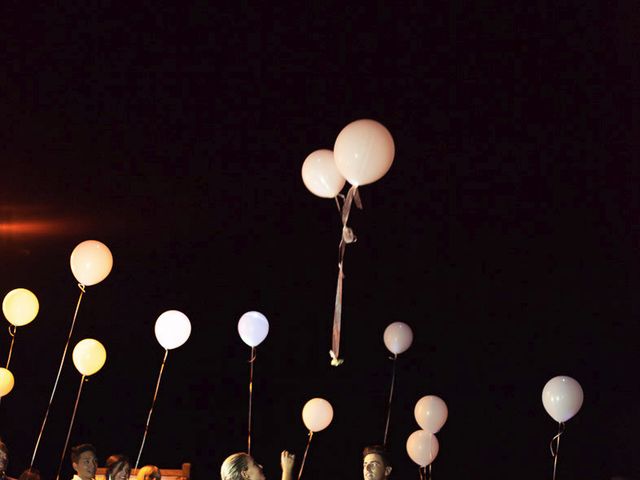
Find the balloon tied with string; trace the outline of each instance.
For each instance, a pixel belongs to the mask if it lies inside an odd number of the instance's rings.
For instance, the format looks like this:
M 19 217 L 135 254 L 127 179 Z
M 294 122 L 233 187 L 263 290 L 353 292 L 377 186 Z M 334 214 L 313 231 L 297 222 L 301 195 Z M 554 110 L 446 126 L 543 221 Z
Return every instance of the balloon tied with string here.
M 332 343 L 330 351 L 331 365 L 339 367 L 344 361 L 340 356 L 340 345 L 342 314 L 342 305 L 344 273 L 344 259 L 347 245 L 356 242 L 357 238 L 353 231 L 348 225 L 351 208 L 354 202 L 357 208 L 362 209 L 362 204 L 359 193 L 359 187 L 375 182 L 384 176 L 390 168 L 394 160 L 395 148 L 393 139 L 386 127 L 376 121 L 368 119 L 360 119 L 349 124 L 341 130 L 336 139 L 333 150 L 318 150 L 312 153 L 306 158 L 302 168 L 302 178 L 305 185 L 314 195 L 324 198 L 334 198 L 341 217 L 342 229 L 339 245 L 338 272 L 332 331 Z M 345 197 L 339 193 L 348 181 L 351 185 Z

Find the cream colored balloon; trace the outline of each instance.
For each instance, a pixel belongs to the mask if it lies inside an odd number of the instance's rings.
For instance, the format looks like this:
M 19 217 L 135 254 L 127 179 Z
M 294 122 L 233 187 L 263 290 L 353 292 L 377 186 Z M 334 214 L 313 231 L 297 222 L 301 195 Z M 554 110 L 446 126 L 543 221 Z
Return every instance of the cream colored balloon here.
M 331 405 L 327 400 L 320 398 L 313 398 L 307 402 L 303 408 L 302 416 L 304 424 L 310 431 L 315 432 L 323 430 L 329 426 L 333 418 L 333 409 Z
M 2 304 L 2 309 L 6 318 L 12 325 L 19 326 L 24 326 L 34 320 L 38 313 L 39 309 L 39 303 L 37 297 L 29 290 L 22 288 L 18 288 L 9 292 L 5 297 Z
M 0 368 L 0 397 L 4 396 L 11 392 L 14 386 L 14 377 L 12 373 L 8 369 L 4 368 Z
M 334 198 L 343 188 L 346 182 L 345 178 L 341 175 L 336 166 L 332 150 L 322 149 L 315 151 L 308 155 L 303 164 L 301 173 L 303 181 L 308 190 L 315 195 L 324 198 Z
M 389 131 L 381 124 L 373 120 L 364 119 L 355 121 L 349 124 L 339 133 L 334 146 L 334 156 L 337 169 L 346 180 L 353 185 L 358 186 L 369 184 L 378 180 L 384 176 L 390 168 L 394 160 L 395 148 L 393 139 Z
M 76 246 L 71 255 L 70 260 L 71 269 L 74 276 L 78 282 L 86 286 L 94 285 L 104 280 L 109 274 L 113 265 L 113 257 L 108 247 L 99 241 L 93 240 L 87 240 Z
M 433 462 L 437 456 L 439 451 L 439 443 L 435 435 L 423 430 L 419 430 L 412 433 L 408 438 L 406 444 L 407 453 L 413 461 L 421 467 L 425 467 Z
M 74 365 L 81 374 L 87 376 L 93 375 L 101 369 L 105 363 L 106 359 L 106 351 L 104 347 L 99 341 L 90 338 L 81 340 L 74 348 L 72 357 Z

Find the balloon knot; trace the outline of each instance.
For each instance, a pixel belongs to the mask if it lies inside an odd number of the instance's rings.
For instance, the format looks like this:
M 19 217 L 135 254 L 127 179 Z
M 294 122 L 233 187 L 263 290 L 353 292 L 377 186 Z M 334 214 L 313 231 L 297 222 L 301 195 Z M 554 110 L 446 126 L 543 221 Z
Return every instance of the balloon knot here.
M 333 351 L 334 350 L 330 350 L 331 361 L 331 365 L 336 367 L 341 365 L 344 361 L 344 359 L 341 359 L 337 357 Z

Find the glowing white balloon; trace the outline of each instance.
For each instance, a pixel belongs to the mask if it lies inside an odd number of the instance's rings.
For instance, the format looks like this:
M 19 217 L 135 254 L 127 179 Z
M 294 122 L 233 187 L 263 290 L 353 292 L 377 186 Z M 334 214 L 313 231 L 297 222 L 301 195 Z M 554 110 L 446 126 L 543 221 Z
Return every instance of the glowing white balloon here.
M 241 338 L 247 345 L 254 347 L 260 344 L 267 337 L 269 329 L 269 323 L 266 317 L 262 313 L 255 311 L 249 311 L 242 315 L 238 323 L 238 331 Z
M 87 240 L 76 246 L 71 255 L 70 260 L 71 269 L 74 276 L 78 282 L 86 286 L 94 285 L 104 280 L 109 274 L 113 265 L 113 257 L 108 247 L 99 241 L 93 240 Z
M 312 152 L 305 160 L 302 167 L 302 176 L 303 182 L 309 191 L 317 196 L 324 198 L 333 198 L 340 193 L 346 182 L 336 167 L 333 152 L 330 150 L 323 149 Z
M 191 325 L 187 316 L 182 312 L 175 310 L 169 310 L 159 316 L 155 324 L 155 334 L 157 339 L 161 346 L 167 350 L 178 348 L 188 340 L 191 332 Z
M 406 351 L 411 346 L 413 339 L 413 334 L 411 328 L 406 323 L 400 322 L 394 322 L 387 327 L 384 332 L 383 338 L 385 345 L 390 352 L 397 355 Z
M 423 430 L 419 430 L 412 433 L 407 440 L 406 445 L 407 453 L 414 462 L 422 467 L 425 467 L 433 462 L 437 456 L 439 451 L 439 443 L 435 435 L 432 434 Z
M 304 425 L 305 423 L 306 428 L 313 432 L 317 432 L 323 430 L 329 426 L 333 418 L 333 409 L 331 405 L 327 400 L 320 398 L 313 398 L 307 402 L 303 408 L 302 414 Z
M 336 166 L 341 175 L 353 185 L 359 186 L 372 183 L 383 177 L 391 167 L 395 153 L 394 141 L 388 130 L 381 124 L 373 120 L 364 119 L 355 121 L 349 124 L 339 133 L 334 146 L 334 154 Z
M 2 309 L 5 316 L 10 323 L 15 326 L 22 326 L 26 325 L 35 319 L 39 310 L 39 303 L 37 297 L 29 290 L 22 288 L 18 288 L 9 292 L 5 297 L 2 304 Z
M 14 386 L 14 377 L 12 373 L 8 369 L 4 368 L 0 368 L 0 397 L 4 396 L 11 392 Z
M 102 368 L 106 361 L 106 350 L 102 344 L 97 340 L 88 338 L 80 341 L 74 348 L 72 356 L 73 362 L 78 371 L 83 375 L 88 376 L 95 374 L 97 372 Z
M 578 413 L 582 405 L 584 397 L 583 391 L 579 383 L 573 378 L 566 376 L 556 376 L 547 382 L 542 392 L 542 400 L 544 408 L 551 417 L 558 422 L 564 422 L 568 420 Z
M 438 432 L 446 422 L 448 415 L 448 409 L 446 404 L 440 397 L 433 395 L 429 395 L 421 398 L 416 404 L 414 411 L 414 415 L 419 426 L 424 430 L 430 433 L 434 434 Z

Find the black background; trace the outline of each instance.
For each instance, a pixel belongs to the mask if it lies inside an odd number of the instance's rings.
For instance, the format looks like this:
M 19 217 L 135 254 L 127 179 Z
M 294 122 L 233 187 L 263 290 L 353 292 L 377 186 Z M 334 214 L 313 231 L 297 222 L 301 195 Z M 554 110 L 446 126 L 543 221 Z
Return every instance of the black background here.
M 353 4 L 326 2 L 298 6 L 239 2 L 230 7 L 205 3 L 115 5 L 91 2 L 56 6 L 5 4 L 0 21 L 3 58 L 0 69 L 0 151 L 1 291 L 27 287 L 37 294 L 42 308 L 35 322 L 18 330 L 11 367 L 17 386 L 0 404 L 0 433 L 12 452 L 9 473 L 17 476 L 30 459 L 79 292 L 69 269 L 69 254 L 80 241 L 93 237 L 110 246 L 115 265 L 108 279 L 86 291 L 72 345 L 85 336 L 98 338 L 108 348 L 107 364 L 84 387 L 71 443 L 93 442 L 102 464 L 110 453 L 124 452 L 135 461 L 163 352 L 153 336 L 153 324 L 162 311 L 178 308 L 190 317 L 194 333 L 186 345 L 170 353 L 142 462 L 173 468 L 192 461 L 195 479 L 215 478 L 226 455 L 245 449 L 249 349 L 237 336 L 237 319 L 247 310 L 260 310 L 272 327 L 255 361 L 253 453 L 270 479 L 279 478 L 279 451 L 287 447 L 302 458 L 307 436 L 300 417 L 303 404 L 316 395 L 330 400 L 336 413 L 331 427 L 313 437 L 305 478 L 361 478 L 361 447 L 382 440 L 391 366 L 381 335 L 389 322 L 404 321 L 414 328 L 414 346 L 400 357 L 390 436 L 397 480 L 419 473 L 404 451 L 407 437 L 417 428 L 412 408 L 421 395 L 438 394 L 448 403 L 449 420 L 439 435 L 440 453 L 433 466 L 434 478 L 496 477 L 541 478 L 552 476 L 548 443 L 558 427 L 542 408 L 540 397 L 545 382 L 559 373 L 575 377 L 583 386 L 586 401 L 563 435 L 558 478 L 609 478 L 615 475 L 640 476 L 636 432 L 640 427 L 638 364 L 638 174 L 631 115 L 637 95 L 637 4 L 516 4 L 509 2 Z M 312 150 L 331 147 L 341 127 L 358 118 L 374 118 L 390 129 L 396 144 L 395 163 L 384 179 L 360 189 L 365 209 L 350 216 L 359 241 L 347 250 L 341 368 L 330 367 L 329 355 L 340 224 L 334 203 L 309 194 L 300 178 L 301 163 Z M 46 478 L 54 478 L 80 377 L 68 357 L 36 462 Z M 36 232 L 20 230 L 21 221 L 44 226 Z M 9 335 L 0 335 L 0 353 L 8 351 Z

